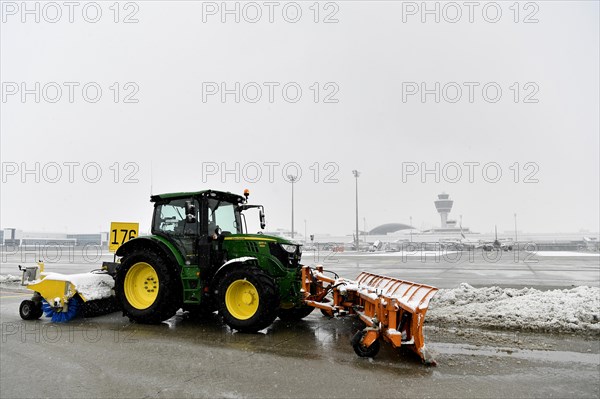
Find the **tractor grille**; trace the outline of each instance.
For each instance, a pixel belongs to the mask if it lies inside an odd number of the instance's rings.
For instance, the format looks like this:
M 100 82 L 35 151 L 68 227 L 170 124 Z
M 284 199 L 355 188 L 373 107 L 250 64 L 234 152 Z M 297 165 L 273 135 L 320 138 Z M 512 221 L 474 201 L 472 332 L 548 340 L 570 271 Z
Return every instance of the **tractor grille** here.
M 299 264 L 300 258 L 300 254 L 298 250 L 295 253 L 291 254 L 286 251 L 280 247 L 278 243 L 270 242 L 269 245 L 271 255 L 277 258 L 285 267 L 292 268 L 297 268 Z
M 246 241 L 247 250 L 250 252 L 254 252 L 258 254 L 259 250 L 257 242 L 253 241 Z

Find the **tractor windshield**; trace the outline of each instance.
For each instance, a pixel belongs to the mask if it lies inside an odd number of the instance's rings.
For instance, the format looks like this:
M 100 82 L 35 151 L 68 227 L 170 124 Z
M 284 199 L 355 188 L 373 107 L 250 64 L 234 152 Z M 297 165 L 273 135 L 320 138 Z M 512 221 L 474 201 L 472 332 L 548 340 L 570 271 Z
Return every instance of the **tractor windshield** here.
M 197 222 L 186 222 L 185 199 L 176 199 L 167 204 L 164 204 L 157 206 L 154 222 L 153 231 L 173 236 L 188 235 L 192 235 L 197 234 Z M 196 213 L 196 219 L 196 221 L 198 216 Z
M 208 199 L 208 228 L 209 234 L 213 234 L 218 226 L 223 232 L 229 232 L 233 234 L 239 234 L 243 233 L 240 217 L 240 213 L 237 209 L 237 205 L 227 202 L 214 199 Z

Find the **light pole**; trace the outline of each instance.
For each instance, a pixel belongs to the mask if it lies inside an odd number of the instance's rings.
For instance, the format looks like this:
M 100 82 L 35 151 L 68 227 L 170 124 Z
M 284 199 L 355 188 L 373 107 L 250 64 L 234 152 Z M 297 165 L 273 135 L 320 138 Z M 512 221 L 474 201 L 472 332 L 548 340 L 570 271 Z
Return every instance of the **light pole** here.
M 304 221 L 304 242 L 306 246 L 307 240 L 307 222 L 305 218 Z
M 366 219 L 367 218 L 363 217 L 363 236 L 364 240 L 363 240 L 366 244 L 367 240 L 367 236 L 366 223 Z
M 412 216 L 410 216 L 410 241 L 412 244 L 412 232 L 413 228 L 412 223 Z
M 294 236 L 294 184 L 298 177 L 293 175 L 289 175 L 287 176 L 291 183 L 291 233 L 291 237 L 293 240 Z
M 517 224 L 517 215 L 518 214 L 514 213 L 514 220 L 515 238 L 515 242 L 517 245 L 518 247 L 518 241 Z
M 358 177 L 360 176 L 360 172 L 356 170 L 353 170 L 352 172 L 355 178 L 355 185 L 356 207 L 356 216 L 355 220 L 356 224 L 356 229 L 355 246 L 357 253 L 359 250 L 359 229 L 358 208 Z

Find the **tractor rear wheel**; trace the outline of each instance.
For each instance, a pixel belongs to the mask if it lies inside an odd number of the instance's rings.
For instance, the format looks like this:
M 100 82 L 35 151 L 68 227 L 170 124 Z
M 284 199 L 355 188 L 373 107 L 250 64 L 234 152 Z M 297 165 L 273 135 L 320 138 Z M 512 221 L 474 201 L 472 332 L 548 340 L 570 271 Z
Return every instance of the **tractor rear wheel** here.
M 225 274 L 218 284 L 218 301 L 219 313 L 223 318 L 225 323 L 233 329 L 243 332 L 256 332 L 271 325 L 276 318 L 280 300 L 275 282 L 261 269 L 254 267 L 235 269 Z
M 167 261 L 161 256 L 148 250 L 140 249 L 125 256 L 115 278 L 115 293 L 125 315 L 133 321 L 144 324 L 157 324 L 175 315 L 176 311 L 181 307 L 181 296 L 182 292 L 181 283 L 177 274 L 171 270 Z

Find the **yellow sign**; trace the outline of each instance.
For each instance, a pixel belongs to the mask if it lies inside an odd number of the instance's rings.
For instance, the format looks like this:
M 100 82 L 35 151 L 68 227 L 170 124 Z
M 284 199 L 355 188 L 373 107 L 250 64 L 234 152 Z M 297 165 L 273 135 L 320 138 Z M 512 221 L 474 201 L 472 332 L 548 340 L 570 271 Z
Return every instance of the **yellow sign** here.
M 128 241 L 138 236 L 139 228 L 139 223 L 121 222 L 111 222 L 110 232 L 109 237 L 109 252 L 115 252 L 123 244 Z

